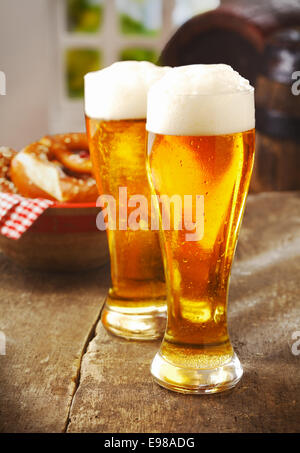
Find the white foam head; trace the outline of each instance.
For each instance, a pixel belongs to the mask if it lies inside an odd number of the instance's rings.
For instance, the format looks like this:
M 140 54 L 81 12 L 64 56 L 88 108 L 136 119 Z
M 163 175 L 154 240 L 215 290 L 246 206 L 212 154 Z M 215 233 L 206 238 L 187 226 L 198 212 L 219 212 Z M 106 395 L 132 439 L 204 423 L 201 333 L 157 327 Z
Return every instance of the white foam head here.
M 122 62 L 118 62 L 102 70 L 85 74 L 85 113 L 91 118 L 97 118 L 105 120 L 140 119 L 146 118 L 147 108 L 147 94 L 151 85 L 159 80 L 170 69 L 166 67 L 159 67 L 149 62 L 126 61 Z
M 147 130 L 160 134 L 169 135 L 220 135 L 246 131 L 255 128 L 254 88 L 242 77 L 228 65 L 218 64 L 215 65 L 193 65 L 174 68 L 168 71 L 166 75 L 153 85 L 149 91 L 148 97 Z

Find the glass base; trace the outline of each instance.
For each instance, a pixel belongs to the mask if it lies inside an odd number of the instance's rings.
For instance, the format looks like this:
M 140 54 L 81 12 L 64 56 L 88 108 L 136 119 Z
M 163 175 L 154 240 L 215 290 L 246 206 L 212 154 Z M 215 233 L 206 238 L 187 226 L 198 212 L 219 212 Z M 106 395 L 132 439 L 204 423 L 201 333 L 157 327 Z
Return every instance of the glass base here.
M 162 337 L 164 333 L 166 325 L 167 309 L 166 305 L 157 306 L 153 305 L 148 307 L 122 307 L 110 306 L 108 297 L 102 311 L 101 320 L 104 327 L 111 333 L 122 338 L 129 340 L 138 340 L 145 341 L 154 340 Z
M 159 351 L 153 361 L 151 367 L 151 373 L 157 383 L 163 387 L 176 392 L 188 394 L 205 394 L 221 392 L 233 388 L 239 381 L 243 374 L 243 370 L 237 355 L 234 353 L 231 359 L 219 367 L 211 369 L 207 369 L 185 368 L 175 365 L 163 358 Z

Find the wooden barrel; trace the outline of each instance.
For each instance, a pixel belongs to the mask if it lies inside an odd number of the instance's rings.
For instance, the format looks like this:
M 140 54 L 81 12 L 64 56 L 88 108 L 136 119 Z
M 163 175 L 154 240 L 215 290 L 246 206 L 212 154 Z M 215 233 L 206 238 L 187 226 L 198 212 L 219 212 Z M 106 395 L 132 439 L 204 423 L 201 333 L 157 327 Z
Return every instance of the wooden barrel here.
M 299 53 L 299 31 L 286 29 L 300 26 L 300 0 L 223 0 L 220 7 L 212 11 L 196 16 L 181 26 L 165 47 L 160 58 L 160 63 L 164 65 L 177 66 L 201 63 L 207 64 L 225 63 L 230 65 L 251 82 L 256 89 L 257 115 L 257 157 L 251 187 L 251 191 L 288 190 L 300 189 L 299 161 L 300 157 L 299 140 L 300 125 L 299 120 L 300 111 L 299 106 L 300 96 L 293 96 L 291 91 L 292 73 L 300 70 Z
M 295 190 L 300 189 L 300 82 L 297 81 L 297 73 L 300 69 L 300 30 L 294 29 L 289 29 L 274 34 L 267 43 L 262 57 L 260 74 L 257 78 L 256 89 L 256 110 L 257 148 L 255 165 L 251 185 L 251 190 L 257 192 L 275 190 Z M 300 81 L 300 71 L 298 75 Z
M 220 7 L 212 11 L 196 16 L 182 25 L 169 41 L 161 54 L 160 63 L 164 65 L 177 66 L 200 63 L 210 64 L 215 63 L 225 63 L 231 65 L 254 85 L 258 74 L 260 61 L 266 41 L 271 34 L 284 28 L 300 25 L 300 0 L 223 0 Z

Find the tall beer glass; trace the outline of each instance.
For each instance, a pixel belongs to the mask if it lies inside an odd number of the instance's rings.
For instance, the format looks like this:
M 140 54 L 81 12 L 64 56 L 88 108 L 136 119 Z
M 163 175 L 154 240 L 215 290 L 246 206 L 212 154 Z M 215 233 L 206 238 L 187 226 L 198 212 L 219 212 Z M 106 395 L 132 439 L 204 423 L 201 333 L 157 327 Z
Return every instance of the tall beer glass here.
M 192 195 L 195 204 L 196 196 L 203 195 L 204 205 L 201 218 L 195 214 L 195 206 L 185 208 L 184 216 L 189 210 L 195 224 L 203 222 L 203 235 L 196 235 L 190 241 L 184 218 L 180 219 L 183 229 L 175 228 L 175 220 L 169 230 L 164 230 L 161 221 L 161 237 L 167 283 L 168 303 L 168 318 L 166 331 L 161 347 L 152 364 L 151 371 L 157 383 L 169 389 L 184 393 L 208 393 L 217 392 L 231 388 L 239 381 L 242 375 L 242 368 L 230 342 L 227 326 L 227 298 L 230 273 L 253 165 L 255 136 L 254 99 L 254 88 L 228 65 L 195 65 L 173 69 L 150 89 L 148 100 L 148 171 L 150 181 L 157 196 Z
M 145 62 L 122 62 L 105 69 L 85 76 L 85 106 L 87 131 L 94 171 L 100 194 L 112 196 L 116 204 L 117 221 L 115 229 L 109 227 L 107 231 L 111 264 L 111 278 L 112 282 L 102 314 L 102 323 L 110 332 L 128 339 L 148 340 L 162 336 L 165 328 L 166 312 L 166 292 L 163 267 L 158 233 L 139 223 L 139 228 L 133 231 L 127 223 L 133 208 L 127 207 L 127 201 L 133 196 L 142 195 L 150 202 L 150 190 L 146 169 L 146 136 L 145 123 L 147 103 L 147 92 L 151 84 L 159 79 L 168 70 Z

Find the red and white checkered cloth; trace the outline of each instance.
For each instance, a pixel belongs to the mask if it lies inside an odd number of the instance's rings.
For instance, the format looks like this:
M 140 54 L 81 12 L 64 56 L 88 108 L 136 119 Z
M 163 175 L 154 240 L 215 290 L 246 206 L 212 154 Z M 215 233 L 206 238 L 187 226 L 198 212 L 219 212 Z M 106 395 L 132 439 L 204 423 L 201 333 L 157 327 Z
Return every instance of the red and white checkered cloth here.
M 18 195 L 4 193 L 0 192 L 0 234 L 12 239 L 19 239 L 22 235 L 36 220 L 44 211 L 54 204 L 53 201 L 42 199 L 34 199 L 24 198 Z

